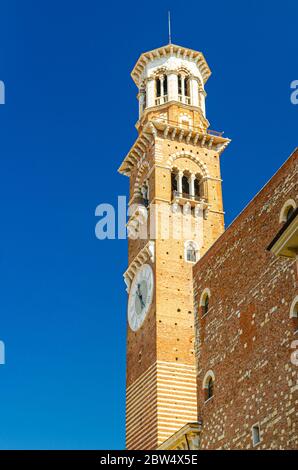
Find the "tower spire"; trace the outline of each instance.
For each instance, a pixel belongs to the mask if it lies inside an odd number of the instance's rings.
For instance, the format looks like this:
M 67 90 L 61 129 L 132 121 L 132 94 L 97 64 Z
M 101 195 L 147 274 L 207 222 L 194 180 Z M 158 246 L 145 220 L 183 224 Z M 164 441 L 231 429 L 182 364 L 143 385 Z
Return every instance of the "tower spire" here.
M 171 44 L 171 15 L 169 10 L 168 13 L 168 28 L 169 40 L 169 44 Z

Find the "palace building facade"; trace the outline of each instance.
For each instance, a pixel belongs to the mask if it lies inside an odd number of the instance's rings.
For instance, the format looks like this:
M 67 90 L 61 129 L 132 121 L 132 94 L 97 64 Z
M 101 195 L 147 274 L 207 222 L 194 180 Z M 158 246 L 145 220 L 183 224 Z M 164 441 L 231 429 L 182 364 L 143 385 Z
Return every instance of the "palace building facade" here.
M 139 119 L 137 123 L 138 137 L 119 168 L 119 172 L 129 177 L 130 185 L 128 232 L 128 266 L 124 274 L 128 298 L 126 405 L 126 449 L 187 449 L 275 447 L 294 448 L 297 444 L 297 365 L 293 365 L 295 351 L 291 349 L 295 336 L 298 306 L 295 261 L 297 246 L 297 151 L 225 232 L 220 169 L 220 157 L 230 141 L 219 132 L 210 130 L 206 114 L 204 86 L 211 72 L 202 53 L 180 46 L 170 44 L 141 55 L 132 72 L 132 77 L 138 89 Z

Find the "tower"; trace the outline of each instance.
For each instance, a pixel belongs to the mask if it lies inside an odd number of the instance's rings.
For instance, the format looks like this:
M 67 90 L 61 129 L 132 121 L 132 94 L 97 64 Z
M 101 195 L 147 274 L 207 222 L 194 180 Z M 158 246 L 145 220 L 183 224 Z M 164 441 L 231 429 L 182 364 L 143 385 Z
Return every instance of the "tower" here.
M 155 449 L 182 427 L 197 420 L 196 376 L 194 346 L 194 316 L 192 270 L 193 265 L 224 231 L 224 224 L 219 157 L 229 142 L 221 133 L 210 131 L 205 109 L 205 94 L 204 86 L 211 72 L 202 53 L 172 44 L 141 54 L 131 74 L 138 89 L 139 119 L 137 123 L 138 137 L 119 168 L 119 172 L 130 177 L 129 217 L 128 268 L 124 274 L 128 295 L 126 412 L 126 443 L 128 449 Z

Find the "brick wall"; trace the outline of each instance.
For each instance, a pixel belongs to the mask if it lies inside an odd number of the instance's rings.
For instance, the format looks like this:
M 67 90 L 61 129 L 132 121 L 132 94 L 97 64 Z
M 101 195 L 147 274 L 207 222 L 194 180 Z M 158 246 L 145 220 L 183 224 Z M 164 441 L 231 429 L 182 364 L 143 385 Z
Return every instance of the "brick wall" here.
M 255 448 L 276 449 L 293 449 L 298 447 L 298 402 L 297 367 L 291 363 L 291 343 L 298 338 L 293 321 L 289 316 L 290 305 L 297 292 L 297 272 L 294 260 L 274 257 L 266 248 L 280 228 L 279 215 L 284 202 L 291 198 L 297 201 L 298 184 L 297 173 L 297 162 L 297 149 L 269 182 L 194 267 L 194 289 L 197 336 L 196 342 L 198 391 L 198 413 L 203 422 L 201 449 L 252 449 L 251 427 L 258 422 L 260 429 L 261 443 Z M 202 385 L 205 373 L 211 369 L 215 375 L 214 396 L 206 402 Z M 211 293 L 208 313 L 203 318 L 199 306 L 200 296 L 205 288 L 209 288 Z

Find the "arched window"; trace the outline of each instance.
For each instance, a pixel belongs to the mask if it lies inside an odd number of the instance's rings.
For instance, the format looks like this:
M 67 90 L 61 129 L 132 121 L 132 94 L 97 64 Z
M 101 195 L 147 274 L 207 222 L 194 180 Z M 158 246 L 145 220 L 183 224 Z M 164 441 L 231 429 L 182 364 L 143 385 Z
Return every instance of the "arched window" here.
M 252 436 L 253 446 L 254 446 L 258 445 L 261 441 L 260 434 L 260 427 L 258 423 L 251 428 L 252 432 Z
M 163 85 L 164 89 L 163 91 L 164 96 L 168 95 L 168 78 L 166 74 L 164 77 L 164 80 Z
M 182 95 L 182 78 L 180 74 L 178 76 L 178 95 Z
M 210 399 L 214 396 L 214 388 L 215 378 L 214 374 L 212 370 L 209 370 L 206 374 L 203 381 L 203 386 L 204 400 L 206 401 Z
M 190 97 L 190 81 L 189 77 L 186 77 L 185 82 L 185 96 Z
M 182 193 L 186 195 L 187 197 L 189 194 L 189 180 L 187 176 L 185 175 L 183 175 L 182 180 Z
M 161 95 L 161 82 L 159 77 L 157 78 L 156 79 L 156 97 L 160 97 Z
M 185 260 L 188 262 L 195 263 L 198 259 L 198 248 L 196 243 L 192 241 L 188 241 L 186 242 L 185 243 Z
M 178 75 L 178 100 L 186 104 L 190 104 L 190 78 L 183 73 L 179 74 Z
M 177 183 L 177 173 L 173 172 L 171 174 L 171 182 L 172 190 L 173 194 L 175 192 L 177 193 L 178 188 Z
M 283 223 L 287 222 L 294 212 L 297 206 L 295 200 L 291 199 L 288 199 L 284 204 L 281 210 L 280 215 L 279 222 L 282 223 Z
M 203 315 L 206 315 L 208 313 L 209 307 L 209 297 L 207 294 L 204 301 L 204 305 L 202 307 L 202 311 Z
M 200 303 L 199 304 L 201 309 L 201 313 L 202 317 L 206 315 L 209 311 L 210 293 L 210 291 L 207 287 L 203 292 L 200 299 Z
M 298 294 L 294 299 L 291 305 L 290 312 L 290 318 L 292 318 L 293 326 L 295 332 L 297 335 L 298 329 Z
M 195 181 L 194 182 L 194 188 L 195 196 L 199 198 L 201 195 L 201 191 L 200 182 L 198 178 L 196 177 Z
M 212 377 L 209 377 L 208 381 L 207 382 L 206 395 L 206 399 L 210 399 L 213 395 L 214 391 L 214 383 Z
M 294 212 L 294 207 L 292 206 L 290 206 L 287 211 L 286 214 L 286 220 L 288 221 Z

